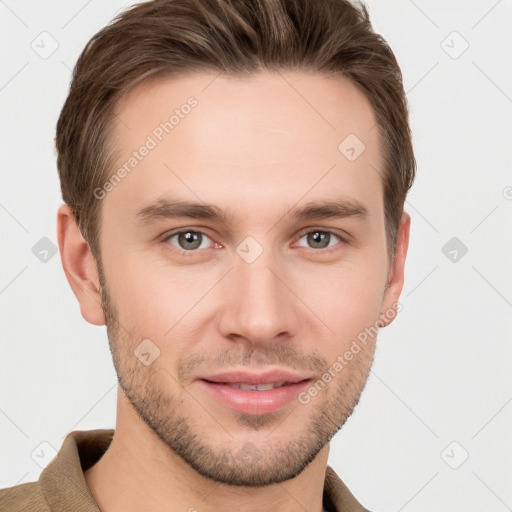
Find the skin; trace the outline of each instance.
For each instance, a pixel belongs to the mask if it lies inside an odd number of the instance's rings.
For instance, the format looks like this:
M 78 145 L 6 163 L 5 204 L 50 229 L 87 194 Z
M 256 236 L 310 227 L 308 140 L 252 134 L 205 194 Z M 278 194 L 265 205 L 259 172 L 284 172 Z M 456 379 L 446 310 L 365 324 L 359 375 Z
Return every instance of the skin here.
M 84 476 L 100 508 L 109 512 L 238 510 L 323 511 L 322 496 L 330 439 L 339 430 L 359 400 L 373 362 L 375 335 L 307 405 L 295 400 L 275 413 L 256 415 L 238 413 L 226 407 L 203 390 L 197 377 L 237 368 L 259 371 L 280 366 L 319 377 L 349 348 L 358 335 L 393 309 L 402 290 L 410 224 L 405 211 L 400 222 L 396 258 L 389 262 L 386 247 L 382 180 L 382 161 L 375 116 L 366 97 L 347 80 L 303 72 L 261 73 L 248 79 L 196 73 L 178 78 L 154 80 L 138 86 L 118 106 L 114 140 L 119 151 L 117 164 L 121 166 L 155 128 L 193 95 L 199 103 L 102 201 L 100 248 L 103 264 L 97 265 L 66 204 L 58 208 L 58 237 L 62 264 L 86 321 L 106 326 L 119 382 L 116 434 L 106 453 Z M 218 206 L 227 212 L 226 223 L 207 219 L 170 218 L 141 226 L 135 217 L 138 210 L 164 195 Z M 354 199 L 366 206 L 368 216 L 294 221 L 289 211 L 307 202 Z M 357 134 L 367 148 L 355 161 L 349 161 L 337 148 L 349 133 Z M 264 249 L 254 262 L 248 264 L 235 249 L 249 235 Z M 143 339 L 150 339 L 161 352 L 147 367 L 133 353 Z M 190 245 L 170 231 L 180 228 L 204 234 L 200 246 L 182 254 Z M 317 246 L 309 234 L 317 230 L 333 234 Z

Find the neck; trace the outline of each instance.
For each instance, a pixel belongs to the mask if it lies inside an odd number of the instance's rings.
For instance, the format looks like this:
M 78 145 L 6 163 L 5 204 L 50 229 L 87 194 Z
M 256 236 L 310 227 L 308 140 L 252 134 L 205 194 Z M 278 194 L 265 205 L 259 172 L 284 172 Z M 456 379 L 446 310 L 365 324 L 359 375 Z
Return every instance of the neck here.
M 264 510 L 273 510 L 281 512 L 293 512 L 300 510 L 323 512 L 323 491 L 329 444 L 325 446 L 303 472 L 291 480 L 262 487 L 233 486 L 206 478 L 197 472 L 160 440 L 139 417 L 120 390 L 118 397 L 117 421 L 114 437 L 109 447 L 101 459 L 84 473 L 86 481 L 100 509 L 109 512 L 134 512 L 140 510 L 147 512 L 198 512 L 212 512 L 220 510 L 235 510 L 239 512 L 254 512 Z

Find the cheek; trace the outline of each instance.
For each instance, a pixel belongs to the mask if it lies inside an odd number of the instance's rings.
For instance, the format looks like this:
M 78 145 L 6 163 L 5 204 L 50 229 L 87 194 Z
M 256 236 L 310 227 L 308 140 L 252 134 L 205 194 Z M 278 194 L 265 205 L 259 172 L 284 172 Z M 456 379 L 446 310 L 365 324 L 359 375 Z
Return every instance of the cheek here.
M 122 280 L 119 284 L 119 297 L 118 308 L 120 319 L 125 321 L 131 330 L 135 330 L 146 336 L 152 335 L 157 338 L 162 338 L 179 320 L 186 312 L 187 301 L 182 288 L 182 284 L 176 279 L 171 279 L 167 276 L 160 276 L 147 273 L 133 273 L 129 278 Z
M 141 334 L 149 337 L 145 330 L 151 327 L 152 334 L 158 333 L 161 337 L 165 325 L 165 330 L 169 329 L 169 324 L 172 319 L 169 313 L 175 310 L 179 294 L 176 293 L 174 283 L 170 282 L 161 271 L 156 271 L 156 262 L 151 262 L 149 257 L 146 262 L 141 254 L 131 253 L 116 254 L 114 249 L 110 251 L 104 251 L 104 267 L 107 287 L 118 312 L 120 322 L 135 336 Z
M 322 272 L 316 272 L 314 277 L 305 281 L 310 284 L 302 289 L 308 290 L 304 295 L 304 301 L 311 309 L 330 329 L 331 336 L 326 336 L 331 340 L 330 351 L 338 353 L 343 350 L 367 328 L 374 326 L 380 315 L 386 273 L 375 266 L 368 266 L 361 262 Z
M 208 314 L 204 308 L 208 306 L 208 301 L 205 295 L 219 279 L 218 271 L 212 268 L 188 267 L 180 268 L 163 263 L 161 259 L 139 252 L 125 257 L 122 264 L 112 268 L 109 278 L 109 286 L 113 289 L 112 296 L 118 310 L 120 322 L 132 333 L 132 337 L 153 339 L 163 352 L 168 344 L 172 344 L 173 354 L 179 354 L 182 347 L 190 350 L 191 336 L 194 331 L 193 319 L 204 318 Z

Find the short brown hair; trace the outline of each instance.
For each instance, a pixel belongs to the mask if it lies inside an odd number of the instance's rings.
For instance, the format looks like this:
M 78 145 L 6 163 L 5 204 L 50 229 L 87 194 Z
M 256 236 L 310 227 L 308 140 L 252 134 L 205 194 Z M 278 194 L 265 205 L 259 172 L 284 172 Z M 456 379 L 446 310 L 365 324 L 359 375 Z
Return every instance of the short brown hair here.
M 362 4 L 354 5 L 347 0 L 154 0 L 131 6 L 91 38 L 80 56 L 74 70 L 69 93 L 58 120 L 55 141 L 58 154 L 57 162 L 63 199 L 70 206 L 79 228 L 97 260 L 100 261 L 99 241 L 101 206 L 93 191 L 104 184 L 111 174 L 115 148 L 109 137 L 118 100 L 143 81 L 152 78 L 207 71 L 232 75 L 248 75 L 264 70 L 300 70 L 339 75 L 347 78 L 365 94 L 375 112 L 383 154 L 383 180 L 387 246 L 390 259 L 395 256 L 398 228 L 406 196 L 414 180 L 416 167 L 408 118 L 408 109 L 399 66 L 392 51 L 384 39 L 373 31 L 366 6 Z

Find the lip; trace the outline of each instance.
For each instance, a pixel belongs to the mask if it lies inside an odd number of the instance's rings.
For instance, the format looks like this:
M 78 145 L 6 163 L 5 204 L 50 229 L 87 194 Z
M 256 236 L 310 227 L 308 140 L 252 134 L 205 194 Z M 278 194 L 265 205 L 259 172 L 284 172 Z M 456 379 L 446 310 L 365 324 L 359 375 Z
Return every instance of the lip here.
M 263 391 L 248 390 L 244 390 L 233 388 L 226 384 L 210 382 L 205 380 L 199 380 L 198 383 L 218 401 L 222 404 L 235 411 L 247 414 L 256 415 L 266 414 L 277 411 L 297 399 L 299 393 L 309 386 L 311 380 L 307 380 L 297 383 L 285 385 L 281 387 Z
M 279 410 L 297 399 L 299 393 L 310 385 L 311 377 L 281 370 L 274 370 L 258 374 L 241 371 L 233 371 L 198 379 L 199 385 L 219 402 L 225 406 L 237 412 L 253 415 L 259 415 L 268 414 Z M 281 387 L 263 391 L 251 390 L 244 390 L 230 387 L 227 383 L 243 383 L 252 385 L 283 381 L 288 383 Z
M 216 383 L 244 383 L 250 385 L 264 384 L 266 383 L 285 382 L 295 384 L 308 379 L 312 378 L 312 375 L 300 374 L 288 370 L 280 369 L 275 369 L 257 373 L 244 370 L 234 370 L 213 375 L 199 377 L 200 380 L 203 380 Z

